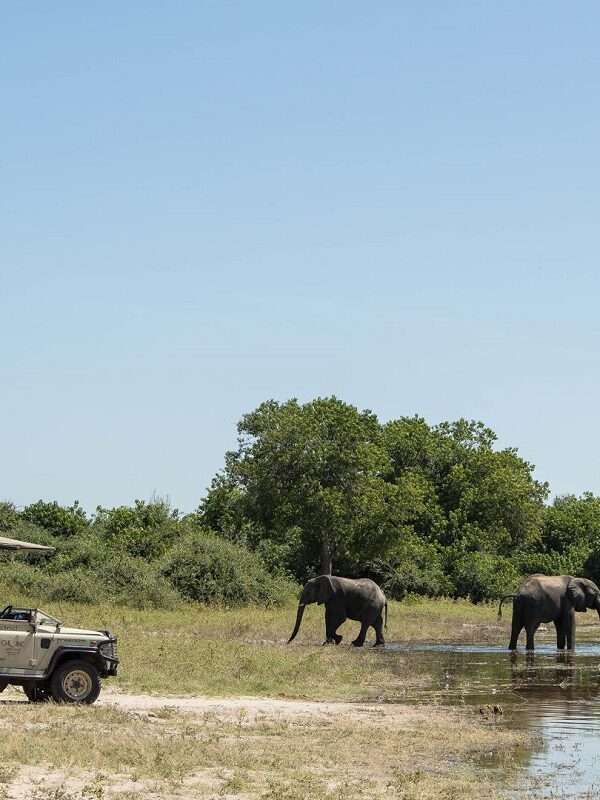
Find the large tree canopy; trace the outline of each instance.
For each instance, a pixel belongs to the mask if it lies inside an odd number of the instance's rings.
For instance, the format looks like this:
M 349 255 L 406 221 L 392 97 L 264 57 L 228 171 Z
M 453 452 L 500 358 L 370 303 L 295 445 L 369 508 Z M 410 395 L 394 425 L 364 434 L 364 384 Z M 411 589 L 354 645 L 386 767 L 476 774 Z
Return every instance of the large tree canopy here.
M 161 499 L 86 513 L 77 502 L 67 507 L 41 500 L 18 510 L 11 502 L 0 502 L 0 533 L 8 537 L 53 546 L 53 554 L 0 555 L 0 581 L 34 597 L 66 600 L 109 596 L 138 605 L 162 605 L 184 597 L 205 602 L 283 602 L 296 589 L 289 576 L 301 581 L 317 573 L 332 571 L 350 576 L 369 575 L 381 582 L 391 598 L 411 593 L 490 599 L 514 590 L 523 576 L 535 572 L 581 575 L 600 581 L 600 498 L 589 493 L 557 497 L 548 505 L 548 487 L 534 478 L 534 468 L 512 448 L 499 448 L 494 431 L 480 422 L 461 419 L 432 426 L 422 417 L 402 417 L 381 423 L 374 414 L 330 397 L 302 404 L 297 401 L 263 403 L 239 422 L 237 449 L 225 455 L 225 463 L 194 515 L 182 516 Z
M 308 403 L 267 401 L 241 419 L 237 450 L 227 454 L 224 471 L 216 477 L 198 512 L 202 524 L 260 551 L 265 559 L 302 579 L 315 572 L 327 572 L 337 566 L 348 572 L 364 572 L 375 563 L 398 569 L 404 561 L 435 563 L 439 575 L 460 560 L 464 571 L 464 554 L 481 552 L 504 556 L 539 544 L 547 486 L 534 480 L 532 465 L 523 460 L 514 449 L 496 450 L 496 435 L 482 423 L 464 420 L 432 426 L 420 417 L 404 417 L 381 425 L 374 414 L 332 398 L 319 398 Z
M 330 572 L 332 558 L 356 558 L 374 551 L 380 539 L 386 539 L 390 487 L 383 477 L 389 467 L 379 423 L 371 411 L 362 412 L 333 397 L 301 405 L 294 400 L 281 404 L 271 401 L 262 404 L 254 411 L 244 416 L 239 425 L 239 445 L 236 451 L 227 454 L 225 473 L 216 479 L 201 509 L 205 523 L 237 538 L 244 538 L 267 553 L 280 550 L 287 565 L 298 564 L 301 572 L 319 567 L 324 572 Z

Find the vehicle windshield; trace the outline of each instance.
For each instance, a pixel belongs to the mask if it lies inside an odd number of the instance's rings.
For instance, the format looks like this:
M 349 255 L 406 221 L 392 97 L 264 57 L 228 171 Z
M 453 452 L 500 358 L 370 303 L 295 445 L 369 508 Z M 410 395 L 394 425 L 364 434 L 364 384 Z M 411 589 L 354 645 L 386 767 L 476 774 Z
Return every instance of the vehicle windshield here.
M 41 609 L 37 609 L 35 613 L 37 623 L 41 625 L 61 625 L 61 620 L 54 617 Z
M 9 605 L 0 610 L 0 619 L 10 621 L 30 621 L 31 615 L 31 611 L 30 609 L 15 607 Z

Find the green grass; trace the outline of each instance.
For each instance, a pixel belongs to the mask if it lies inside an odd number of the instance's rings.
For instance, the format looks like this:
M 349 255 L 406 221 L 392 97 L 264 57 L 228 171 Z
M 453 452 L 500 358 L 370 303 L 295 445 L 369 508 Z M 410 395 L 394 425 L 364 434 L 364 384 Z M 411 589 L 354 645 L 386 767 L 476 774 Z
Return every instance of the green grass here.
M 393 799 L 402 800 L 470 800 L 500 797 L 507 778 L 514 774 L 529 740 L 527 735 L 496 725 L 471 712 L 445 709 L 434 703 L 417 709 L 377 704 L 362 714 L 356 705 L 335 714 L 287 716 L 281 712 L 231 715 L 214 711 L 191 714 L 170 707 L 166 696 L 163 709 L 148 712 L 97 706 L 89 708 L 0 704 L 0 759 L 5 774 L 0 773 L 0 800 L 7 785 L 28 800 L 129 800 L 146 796 L 285 800 Z M 75 626 L 109 628 L 119 636 L 122 663 L 119 677 L 106 683 L 132 693 L 180 694 L 362 700 L 385 697 L 392 699 L 430 679 L 411 668 L 409 659 L 395 652 L 392 658 L 368 646 L 359 651 L 349 646 L 358 623 L 345 623 L 343 645 L 323 647 L 323 608 L 309 606 L 297 641 L 285 645 L 295 619 L 295 607 L 229 609 L 186 605 L 174 610 L 141 611 L 108 605 L 48 604 L 46 610 Z M 507 620 L 498 626 L 495 608 L 445 600 L 421 600 L 390 604 L 388 640 L 475 641 L 507 637 Z M 504 769 L 482 773 L 478 762 L 491 754 Z M 26 598 L 6 598 L 21 603 Z
M 357 623 L 348 621 L 340 630 L 345 639 L 340 646 L 321 647 L 324 636 L 323 607 L 307 607 L 300 633 L 292 644 L 286 645 L 295 617 L 295 606 L 270 609 L 251 607 L 231 609 L 184 604 L 176 610 L 138 610 L 108 605 L 96 606 L 64 604 L 48 604 L 46 610 L 75 626 L 109 628 L 118 635 L 122 663 L 116 684 L 129 691 L 181 694 L 278 696 L 319 699 L 368 699 L 386 692 L 395 692 L 407 682 L 414 686 L 424 676 L 404 675 L 397 670 L 401 657 L 394 658 L 395 674 L 391 672 L 386 659 L 368 646 L 359 651 L 348 645 L 359 629 Z M 400 603 L 390 602 L 387 638 L 391 641 L 503 641 L 507 636 L 507 623 L 498 626 L 495 608 L 489 605 L 476 606 L 465 601 L 419 599 Z

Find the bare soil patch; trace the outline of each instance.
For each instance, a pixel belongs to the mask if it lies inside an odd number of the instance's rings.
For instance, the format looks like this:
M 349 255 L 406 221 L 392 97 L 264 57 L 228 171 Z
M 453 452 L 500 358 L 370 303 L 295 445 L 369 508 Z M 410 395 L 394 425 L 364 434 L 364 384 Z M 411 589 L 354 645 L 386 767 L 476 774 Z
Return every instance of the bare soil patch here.
M 186 713 L 199 714 L 211 713 L 227 718 L 238 718 L 243 713 L 249 721 L 261 716 L 288 719 L 300 717 L 352 718 L 357 719 L 367 716 L 371 719 L 393 719 L 396 724 L 402 724 L 423 716 L 423 709 L 409 706 L 342 702 L 323 702 L 307 700 L 293 700 L 280 698 L 232 697 L 225 698 L 130 694 L 116 690 L 104 691 L 98 704 L 113 706 L 128 711 L 150 712 L 162 709 L 171 709 Z
M 380 800 L 431 800 L 444 797 L 448 800 L 500 796 L 501 782 L 494 772 L 482 774 L 479 764 L 482 758 L 500 759 L 504 774 L 510 774 L 516 752 L 526 741 L 518 734 L 500 728 L 474 714 L 432 707 L 245 697 L 223 698 L 133 694 L 112 690 L 105 691 L 99 704 L 87 708 L 28 704 L 16 690 L 7 690 L 0 704 L 0 798 L 8 800 L 137 800 L 141 798 L 259 800 Z

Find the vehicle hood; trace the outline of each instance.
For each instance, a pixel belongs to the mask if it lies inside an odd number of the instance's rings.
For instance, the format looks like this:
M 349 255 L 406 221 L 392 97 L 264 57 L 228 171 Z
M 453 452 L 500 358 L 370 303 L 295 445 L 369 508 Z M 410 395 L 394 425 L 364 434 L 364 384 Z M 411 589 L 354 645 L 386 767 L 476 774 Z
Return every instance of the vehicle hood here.
M 57 630 L 54 626 L 40 626 L 39 630 L 43 630 L 56 636 L 71 637 L 79 637 L 103 639 L 107 639 L 106 635 L 100 631 L 96 630 L 81 629 L 62 626 Z

